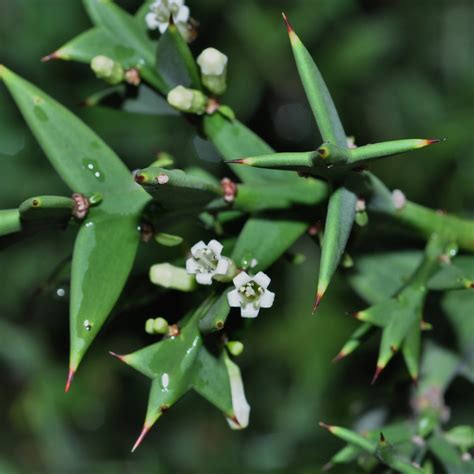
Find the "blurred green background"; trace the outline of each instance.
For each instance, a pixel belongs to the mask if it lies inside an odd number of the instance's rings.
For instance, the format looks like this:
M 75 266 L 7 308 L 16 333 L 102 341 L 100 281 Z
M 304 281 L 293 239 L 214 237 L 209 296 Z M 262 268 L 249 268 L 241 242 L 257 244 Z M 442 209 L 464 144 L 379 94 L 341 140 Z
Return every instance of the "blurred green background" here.
M 302 239 L 295 250 L 306 253 L 306 262 L 298 267 L 283 262 L 271 270 L 280 303 L 273 311 L 265 311 L 243 338 L 247 349 L 238 361 L 242 369 L 248 399 L 252 407 L 250 427 L 243 432 L 230 432 L 223 417 L 198 396 L 187 395 L 156 427 L 133 457 L 128 452 L 142 424 L 148 393 L 148 381 L 107 355 L 107 350 L 129 352 L 153 341 L 142 329 L 147 317 L 173 313 L 179 294 L 163 299 L 159 295 L 133 312 L 124 304 L 118 306 L 113 323 L 106 326 L 88 355 L 69 395 L 63 395 L 68 353 L 68 280 L 62 264 L 71 255 L 74 232 L 44 234 L 0 252 L 0 473 L 153 473 L 178 472 L 207 473 L 272 472 L 315 473 L 341 445 L 316 425 L 321 420 L 349 426 L 369 412 L 364 422 L 374 425 L 384 422 L 389 405 L 393 412 L 409 417 L 408 384 L 399 359 L 392 364 L 376 387 L 368 387 L 374 369 L 377 340 L 373 340 L 350 359 L 334 366 L 330 362 L 356 324 L 345 313 L 364 307 L 341 277 L 332 288 L 316 319 L 309 315 L 319 254 L 308 240 Z M 331 90 L 347 130 L 359 144 L 409 137 L 447 137 L 447 142 L 398 160 L 386 161 L 372 168 L 391 188 L 400 187 L 411 200 L 466 215 L 474 214 L 474 3 L 470 0 L 238 0 L 187 0 L 194 18 L 200 22 L 200 35 L 191 47 L 197 55 L 206 46 L 216 46 L 229 56 L 229 90 L 225 99 L 242 119 L 279 151 L 308 149 L 320 143 L 295 67 L 280 13 L 285 9 L 298 33 L 314 55 Z M 42 63 L 38 60 L 90 26 L 80 0 L 0 0 L 0 60 L 64 103 L 87 122 L 118 152 L 132 169 L 149 164 L 158 149 L 181 155 L 185 147 L 188 162 L 205 157 L 172 119 L 118 113 L 106 108 L 85 109 L 78 106 L 88 95 L 104 87 L 85 66 L 71 63 Z M 31 195 L 68 193 L 49 165 L 4 89 L 0 86 L 0 208 L 14 207 Z M 139 260 L 127 294 L 155 290 L 145 283 L 148 265 L 165 257 L 158 246 L 146 250 Z M 449 394 L 453 404 L 474 394 L 466 383 L 456 381 Z M 448 347 L 453 344 L 449 331 L 437 331 L 436 336 Z M 443 320 L 436 301 L 432 302 L 430 318 Z M 384 246 L 359 236 L 358 247 Z M 118 2 L 133 12 L 141 2 L 129 0 Z M 398 249 L 414 242 L 389 242 Z

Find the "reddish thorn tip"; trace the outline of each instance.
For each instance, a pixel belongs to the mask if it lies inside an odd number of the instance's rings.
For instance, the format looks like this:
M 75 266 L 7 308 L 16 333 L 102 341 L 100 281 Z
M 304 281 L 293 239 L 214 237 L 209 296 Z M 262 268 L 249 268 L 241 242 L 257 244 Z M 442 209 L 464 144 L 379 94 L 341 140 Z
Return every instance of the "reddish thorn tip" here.
M 246 164 L 245 159 L 235 159 L 233 160 L 229 160 L 225 161 L 226 163 L 231 164 Z
M 415 387 L 418 387 L 418 376 L 412 376 L 412 381 Z
M 336 363 L 340 361 L 345 358 L 347 354 L 341 351 L 333 358 L 332 363 Z
M 124 362 L 124 356 L 122 355 L 120 355 L 112 351 L 109 351 L 109 354 L 123 362 Z
M 312 314 L 314 314 L 318 308 L 324 295 L 324 293 L 317 293 L 312 309 Z
M 235 415 L 229 418 L 238 426 L 241 427 L 241 425 L 236 416 Z
M 283 12 L 282 11 L 282 16 L 283 18 L 289 34 L 293 32 L 295 32 L 294 31 L 288 19 L 287 15 Z
M 381 443 L 385 443 L 386 441 L 385 437 L 381 431 L 380 434 L 380 441 Z
M 131 451 L 133 453 L 139 446 L 142 442 L 144 438 L 150 429 L 151 428 L 146 425 L 144 425 L 142 430 Z
M 145 176 L 144 176 L 140 174 L 136 174 L 135 179 L 136 182 L 139 183 L 143 183 L 145 180 Z
M 354 318 L 359 320 L 360 316 L 360 311 L 356 311 L 358 312 L 353 312 L 349 314 Z
M 75 374 L 75 371 L 71 368 L 70 367 L 68 374 L 67 380 L 65 388 L 65 393 L 68 393 Z
M 319 426 L 325 429 L 330 430 L 331 430 L 332 426 L 323 422 L 319 422 Z
M 59 59 L 59 56 L 57 52 L 54 52 L 41 58 L 41 62 L 47 62 L 52 60 L 56 60 Z
M 371 386 L 372 384 L 373 386 L 379 377 L 384 368 L 385 367 L 377 366 L 375 373 L 371 382 Z
M 446 139 L 442 138 L 444 139 L 427 139 L 426 141 L 427 145 L 437 144 L 438 143 L 445 141 Z
M 474 288 L 474 282 L 471 282 L 469 286 L 469 288 Z

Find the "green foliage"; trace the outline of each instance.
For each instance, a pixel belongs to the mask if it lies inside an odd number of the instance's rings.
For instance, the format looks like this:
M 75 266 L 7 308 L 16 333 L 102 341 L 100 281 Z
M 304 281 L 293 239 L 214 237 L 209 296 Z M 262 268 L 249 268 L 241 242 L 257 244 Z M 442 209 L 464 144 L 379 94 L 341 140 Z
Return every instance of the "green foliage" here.
M 243 351 L 242 336 L 260 330 L 250 320 L 242 321 L 231 307 L 238 306 L 243 317 L 256 317 L 260 309 L 272 307 L 275 294 L 268 288 L 272 266 L 296 273 L 305 260 L 292 254 L 302 245 L 308 254 L 320 252 L 319 266 L 314 263 L 298 276 L 305 281 L 309 272 L 318 274 L 314 313 L 341 266 L 355 266 L 347 272 L 349 282 L 369 307 L 353 314 L 360 322 L 336 357 L 337 362 L 362 347 L 372 334 L 382 331 L 374 382 L 399 350 L 412 380 L 418 384 L 412 392 L 410 421 L 399 423 L 386 407 L 382 420 L 363 430 L 320 424 L 346 444 L 326 466 L 355 463 L 367 473 L 381 469 L 405 473 L 428 472 L 439 464 L 448 472 L 472 472 L 473 428 L 465 421 L 450 425 L 444 394 L 458 375 L 473 382 L 473 257 L 456 253 L 474 251 L 474 221 L 434 211 L 407 200 L 400 191 L 392 194 L 382 180 L 365 168 L 372 162 L 425 147 L 440 141 L 421 139 L 397 140 L 356 147 L 346 133 L 328 88 L 311 55 L 284 16 L 298 73 L 322 140 L 319 147 L 314 140 L 311 151 L 276 153 L 261 137 L 237 119 L 233 108 L 205 92 L 194 53 L 179 28 L 178 12 L 173 11 L 166 29 L 158 39 L 144 27 L 151 2 L 145 2 L 134 16 L 111 0 L 85 0 L 84 5 L 94 26 L 43 59 L 62 59 L 90 64 L 99 56 L 119 72 L 112 86 L 88 96 L 85 106 L 112 105 L 122 114 L 147 115 L 156 120 L 158 136 L 170 134 L 176 150 L 158 153 L 154 160 L 140 156 L 139 169 L 133 172 L 90 127 L 51 97 L 4 66 L 0 66 L 0 76 L 50 163 L 72 192 L 72 196 L 34 194 L 15 209 L 0 210 L 0 236 L 6 247 L 12 236 L 22 238 L 47 230 L 77 232 L 71 262 L 55 275 L 70 278 L 70 361 L 66 392 L 82 360 L 114 308 L 126 308 L 140 314 L 150 310 L 158 296 L 174 301 L 163 309 L 173 314 L 148 319 L 144 330 L 159 341 L 126 355 L 111 354 L 152 380 L 144 426 L 132 452 L 160 417 L 187 393 L 193 390 L 223 413 L 232 429 L 246 428 L 250 411 L 239 367 L 231 360 Z M 427 317 L 430 292 L 442 292 L 441 306 L 458 344 L 456 353 L 422 339 L 422 332 L 431 328 Z M 424 252 L 415 249 L 390 251 L 390 238 L 384 230 L 408 230 L 426 246 Z M 300 363 L 299 334 L 289 321 L 284 321 L 280 339 L 292 341 L 292 367 Z M 292 290 L 277 292 L 274 304 L 293 307 L 292 292 L 303 283 L 291 282 Z M 125 286 L 135 272 L 148 275 L 146 284 Z M 377 252 L 363 255 L 356 242 L 376 243 Z M 278 349 L 280 343 L 269 333 L 268 345 Z M 190 19 L 186 25 L 191 37 L 196 25 Z M 310 358 L 321 365 L 316 348 Z M 291 367 L 302 378 L 305 370 Z M 140 242 L 150 242 L 147 248 L 140 248 Z M 170 91 L 179 93 L 172 101 Z

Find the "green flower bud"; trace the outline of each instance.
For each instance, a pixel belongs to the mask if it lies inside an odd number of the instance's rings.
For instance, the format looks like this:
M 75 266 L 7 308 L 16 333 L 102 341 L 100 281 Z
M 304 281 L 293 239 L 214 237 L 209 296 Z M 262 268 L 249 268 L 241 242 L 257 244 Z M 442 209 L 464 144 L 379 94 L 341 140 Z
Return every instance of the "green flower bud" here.
M 244 347 L 243 343 L 239 341 L 229 341 L 226 345 L 227 348 L 230 354 L 236 357 L 242 354 Z
M 174 289 L 186 292 L 193 291 L 196 287 L 195 277 L 193 275 L 189 275 L 184 268 L 177 267 L 168 263 L 161 264 L 155 264 L 150 269 L 150 281 L 156 285 L 167 288 Z
M 148 334 L 153 335 L 154 333 L 154 321 L 153 319 L 149 319 L 146 321 L 145 328 L 145 332 Z
M 98 78 L 102 79 L 110 84 L 114 85 L 119 83 L 123 81 L 125 77 L 125 72 L 121 64 L 116 62 L 110 58 L 100 55 L 95 57 L 94 57 L 91 63 L 91 68 L 94 72 Z
M 154 320 L 153 325 L 153 330 L 155 334 L 165 334 L 168 332 L 169 326 L 168 322 L 163 318 L 159 317 Z
M 202 81 L 205 87 L 211 92 L 217 95 L 221 95 L 226 91 L 227 85 L 227 67 L 228 59 L 226 55 L 214 48 L 207 48 L 201 53 L 197 59 L 197 62 L 201 69 Z
M 193 89 L 189 89 L 182 86 L 178 86 L 168 93 L 167 100 L 170 105 L 180 111 L 187 113 L 193 113 L 199 115 L 203 115 L 206 110 L 208 99 L 201 91 Z

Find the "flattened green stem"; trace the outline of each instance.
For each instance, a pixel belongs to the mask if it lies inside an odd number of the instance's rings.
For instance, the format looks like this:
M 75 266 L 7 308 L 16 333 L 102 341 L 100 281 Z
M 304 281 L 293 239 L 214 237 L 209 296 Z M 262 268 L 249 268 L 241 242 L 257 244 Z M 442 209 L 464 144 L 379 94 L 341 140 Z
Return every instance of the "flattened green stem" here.
M 313 313 L 316 311 L 345 250 L 350 234 L 355 217 L 357 196 L 344 187 L 340 187 L 334 191 L 329 200 L 328 208 L 323 241 L 317 291 L 315 301 L 313 307 Z
M 311 151 L 310 152 L 288 153 L 277 153 L 244 158 L 226 161 L 226 163 L 233 164 L 242 164 L 258 168 L 263 168 L 284 170 L 293 171 L 299 171 L 308 168 L 312 168 L 314 165 L 314 161 L 318 156 L 317 152 Z
M 467 251 L 474 252 L 474 221 L 460 218 L 455 216 L 448 215 L 442 212 L 435 211 L 409 201 L 407 201 L 403 207 L 392 214 L 396 219 L 414 229 L 422 236 L 427 239 L 434 233 L 445 239 L 457 243 L 460 248 Z
M 310 54 L 298 37 L 291 26 L 285 14 L 282 14 L 287 27 L 291 45 L 301 80 L 303 84 L 305 91 L 323 140 L 342 147 L 347 147 L 347 140 L 346 135 L 332 98 L 323 78 Z
M 30 221 L 34 220 L 63 219 L 71 217 L 74 206 L 74 200 L 70 198 L 61 196 L 38 196 L 25 201 L 20 205 L 19 210 L 22 219 Z
M 10 210 L 0 210 L 0 237 L 10 234 L 18 232 L 21 230 L 21 225 L 20 214 L 17 209 L 12 209 Z
M 349 158 L 347 162 L 348 165 L 360 165 L 368 162 L 403 153 L 417 150 L 433 144 L 439 143 L 442 140 L 436 139 L 407 139 L 403 140 L 391 141 L 367 145 L 348 150 Z

